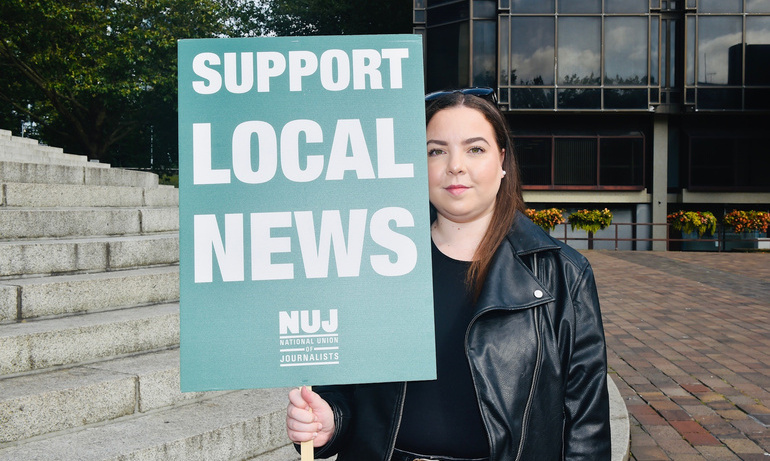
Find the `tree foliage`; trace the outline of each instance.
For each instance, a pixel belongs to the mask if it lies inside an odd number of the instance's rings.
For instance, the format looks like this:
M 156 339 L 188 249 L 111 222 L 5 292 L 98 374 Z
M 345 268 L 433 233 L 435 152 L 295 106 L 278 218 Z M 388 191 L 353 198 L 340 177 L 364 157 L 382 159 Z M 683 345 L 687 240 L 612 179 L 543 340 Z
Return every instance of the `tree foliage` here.
M 16 131 L 25 122 L 35 130 L 35 136 L 47 143 L 63 147 L 69 152 L 87 154 L 90 158 L 122 165 L 146 166 L 151 151 L 161 163 L 175 163 L 177 144 L 176 87 L 177 83 L 176 46 L 177 39 L 256 35 L 262 33 L 263 11 L 259 5 L 248 0 L 4 0 L 0 4 L 0 127 Z
M 359 0 L 268 0 L 267 5 L 267 29 L 280 36 L 315 35 L 407 33 L 412 33 L 412 12 L 413 2 L 409 0 L 379 0 L 375 1 Z

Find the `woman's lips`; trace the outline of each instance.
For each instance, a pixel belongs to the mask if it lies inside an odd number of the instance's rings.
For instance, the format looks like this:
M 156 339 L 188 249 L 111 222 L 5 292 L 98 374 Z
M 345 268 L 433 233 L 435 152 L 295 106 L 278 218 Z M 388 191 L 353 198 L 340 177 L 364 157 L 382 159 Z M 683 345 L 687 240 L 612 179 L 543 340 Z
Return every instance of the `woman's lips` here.
M 445 188 L 450 194 L 455 195 L 460 195 L 465 191 L 470 188 L 469 187 L 461 185 L 450 185 Z

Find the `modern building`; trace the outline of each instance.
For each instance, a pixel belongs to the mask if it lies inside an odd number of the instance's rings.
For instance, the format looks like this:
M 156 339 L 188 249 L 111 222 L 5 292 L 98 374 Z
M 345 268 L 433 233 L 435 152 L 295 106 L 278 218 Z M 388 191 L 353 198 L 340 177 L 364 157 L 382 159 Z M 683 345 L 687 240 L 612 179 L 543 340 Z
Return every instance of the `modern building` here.
M 493 86 L 511 126 L 525 186 L 525 199 L 532 208 L 611 208 L 617 221 L 640 224 L 622 227 L 623 237 L 666 239 L 666 214 L 678 210 L 712 211 L 718 218 L 731 209 L 770 209 L 770 0 L 414 0 L 415 32 L 424 35 L 426 91 L 475 86 Z M 624 242 L 623 248 L 666 249 L 665 240 L 649 242 Z

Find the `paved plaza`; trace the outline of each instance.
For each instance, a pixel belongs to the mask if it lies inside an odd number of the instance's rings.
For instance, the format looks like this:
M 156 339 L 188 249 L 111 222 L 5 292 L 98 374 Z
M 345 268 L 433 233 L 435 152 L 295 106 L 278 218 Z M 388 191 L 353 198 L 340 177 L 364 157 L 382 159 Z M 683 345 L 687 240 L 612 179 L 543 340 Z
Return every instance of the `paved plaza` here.
M 631 460 L 770 460 L 770 253 L 727 253 L 584 251 L 594 268 L 601 300 L 607 340 L 610 372 L 627 405 L 631 424 Z

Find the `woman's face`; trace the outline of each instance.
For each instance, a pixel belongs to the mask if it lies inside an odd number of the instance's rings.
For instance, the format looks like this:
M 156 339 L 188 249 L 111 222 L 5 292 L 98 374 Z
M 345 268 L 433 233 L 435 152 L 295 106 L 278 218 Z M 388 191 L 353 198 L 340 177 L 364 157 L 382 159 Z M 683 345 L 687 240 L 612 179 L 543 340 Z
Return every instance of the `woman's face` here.
M 471 222 L 491 214 L 494 209 L 497 193 L 504 174 L 502 169 L 504 152 L 497 144 L 493 128 L 481 112 L 464 106 L 456 106 L 437 112 L 427 125 L 427 145 L 430 201 L 441 216 L 453 222 L 462 223 Z

